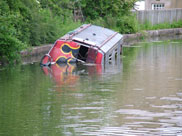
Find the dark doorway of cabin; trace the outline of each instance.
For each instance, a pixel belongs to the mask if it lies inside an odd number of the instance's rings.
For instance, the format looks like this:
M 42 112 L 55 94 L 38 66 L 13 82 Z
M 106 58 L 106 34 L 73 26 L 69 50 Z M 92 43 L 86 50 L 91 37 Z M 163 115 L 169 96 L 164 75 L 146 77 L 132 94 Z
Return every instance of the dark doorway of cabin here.
M 78 59 L 83 60 L 81 61 L 86 61 L 88 53 L 88 47 L 82 46 L 81 45 L 78 55 Z

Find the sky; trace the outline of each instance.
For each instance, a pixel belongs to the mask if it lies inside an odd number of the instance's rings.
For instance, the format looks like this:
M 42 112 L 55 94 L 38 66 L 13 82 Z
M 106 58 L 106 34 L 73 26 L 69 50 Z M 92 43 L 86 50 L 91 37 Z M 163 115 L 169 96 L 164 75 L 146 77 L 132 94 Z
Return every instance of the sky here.
M 134 4 L 136 4 L 135 9 L 140 10 L 145 10 L 145 1 L 139 1 Z

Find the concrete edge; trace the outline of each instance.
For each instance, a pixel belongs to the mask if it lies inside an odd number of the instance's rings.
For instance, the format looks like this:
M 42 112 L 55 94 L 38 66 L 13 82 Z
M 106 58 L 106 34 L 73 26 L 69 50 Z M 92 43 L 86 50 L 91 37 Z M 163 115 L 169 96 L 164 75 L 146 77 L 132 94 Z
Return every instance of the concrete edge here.
M 130 45 L 134 44 L 138 42 L 142 39 L 153 37 L 167 36 L 172 35 L 182 35 L 182 28 L 177 28 L 173 29 L 164 29 L 158 30 L 144 31 L 140 33 L 132 34 L 124 34 L 123 39 L 123 45 Z M 54 44 L 47 44 L 45 45 L 34 47 L 30 49 L 22 51 L 20 53 L 22 57 L 34 56 L 39 55 L 45 53 L 47 53 L 53 45 Z
M 143 39 L 148 38 L 152 38 L 165 36 L 169 36 L 182 35 L 182 28 L 175 28 L 173 29 L 164 29 L 156 30 L 144 31 L 139 33 L 133 34 L 125 34 L 124 36 L 123 45 L 131 45 L 136 43 L 142 40 Z
M 20 52 L 21 56 L 21 57 L 34 56 L 35 54 L 35 56 L 40 54 L 48 52 L 53 45 L 54 44 L 45 44 L 47 45 L 43 45 L 30 48 L 31 49 L 24 50 Z

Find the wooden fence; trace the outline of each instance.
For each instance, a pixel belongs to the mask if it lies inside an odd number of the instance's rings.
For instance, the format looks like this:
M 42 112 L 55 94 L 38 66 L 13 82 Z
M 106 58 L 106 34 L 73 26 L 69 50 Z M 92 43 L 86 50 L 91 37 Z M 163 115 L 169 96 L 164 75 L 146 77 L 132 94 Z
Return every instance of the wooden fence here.
M 170 9 L 166 10 L 151 10 L 137 11 L 135 12 L 137 17 L 137 19 L 139 22 L 140 23 L 145 23 L 147 21 L 151 23 L 152 25 L 166 22 L 172 23 L 173 21 L 177 21 L 182 20 L 182 9 Z

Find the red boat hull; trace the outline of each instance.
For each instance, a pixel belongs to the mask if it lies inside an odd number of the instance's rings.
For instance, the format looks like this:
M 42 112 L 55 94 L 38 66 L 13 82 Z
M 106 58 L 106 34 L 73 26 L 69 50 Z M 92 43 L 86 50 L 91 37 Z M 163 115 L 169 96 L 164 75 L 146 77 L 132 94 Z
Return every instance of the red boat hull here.
M 56 42 L 49 52 L 49 53 L 44 56 L 41 62 L 43 66 L 44 65 L 50 65 L 52 63 L 71 63 L 75 62 L 82 59 L 78 58 L 80 49 L 81 46 L 77 43 L 72 41 L 68 41 L 58 40 Z M 103 54 L 99 52 L 99 51 L 92 48 L 89 48 L 88 50 L 88 54 L 86 58 L 85 58 L 87 63 L 91 63 L 100 64 L 102 63 Z

